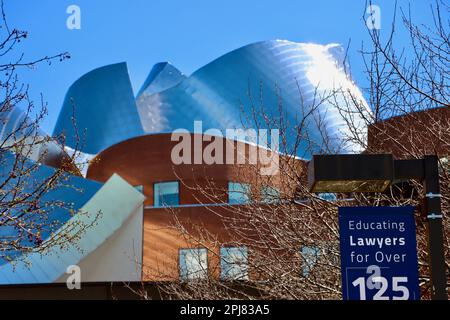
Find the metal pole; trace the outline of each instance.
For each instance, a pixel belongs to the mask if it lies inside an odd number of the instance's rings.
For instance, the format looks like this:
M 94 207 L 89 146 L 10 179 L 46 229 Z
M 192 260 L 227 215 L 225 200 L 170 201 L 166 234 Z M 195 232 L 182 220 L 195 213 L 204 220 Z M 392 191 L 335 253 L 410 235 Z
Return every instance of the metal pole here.
M 433 155 L 426 155 L 424 158 L 424 182 L 426 215 L 428 223 L 428 236 L 429 264 L 431 273 L 432 289 L 432 300 L 446 300 L 448 299 L 446 287 L 447 281 L 444 248 L 443 227 L 442 220 L 441 199 L 439 183 L 438 160 L 437 156 Z

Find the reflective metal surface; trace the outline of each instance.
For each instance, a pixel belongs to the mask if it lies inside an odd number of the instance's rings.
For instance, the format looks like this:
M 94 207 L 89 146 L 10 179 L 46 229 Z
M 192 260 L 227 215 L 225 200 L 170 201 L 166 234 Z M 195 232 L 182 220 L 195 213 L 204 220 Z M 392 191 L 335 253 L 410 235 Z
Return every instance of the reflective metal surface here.
M 15 149 L 15 152 L 19 152 L 24 156 L 34 161 L 38 161 L 46 165 L 58 168 L 62 165 L 63 161 L 70 162 L 69 158 L 62 146 L 43 132 L 38 129 L 38 125 L 34 123 L 34 119 L 30 119 L 22 109 L 16 106 L 10 110 L 0 112 L 0 147 L 8 150 Z M 13 148 L 14 146 L 23 143 L 22 148 Z
M 161 62 L 154 65 L 141 88 L 136 96 L 138 101 L 140 96 L 147 95 L 151 95 L 155 93 L 163 91 L 178 84 L 178 83 L 187 78 L 184 74 L 168 62 Z
M 147 106 L 151 103 L 151 95 L 165 90 L 176 85 L 186 78 L 182 73 L 168 62 L 163 62 L 154 65 L 143 85 L 136 97 L 136 102 L 144 129 L 154 127 L 162 119 L 154 112 L 147 114 L 148 110 Z
M 128 240 L 117 247 L 124 249 L 124 243 L 133 243 L 133 248 L 128 252 L 109 252 L 105 255 L 101 248 L 106 245 L 108 240 L 114 237 L 119 229 L 124 230 L 127 221 L 140 210 L 140 220 L 142 220 L 142 207 L 139 209 L 145 199 L 143 195 L 117 175 L 113 175 L 103 186 L 96 188 L 95 193 L 90 192 L 90 198 L 83 202 L 77 200 L 77 213 L 61 222 L 61 227 L 54 230 L 54 234 L 64 234 L 69 237 L 73 235 L 72 239 L 62 245 L 53 245 L 47 255 L 37 251 L 25 252 L 20 258 L 18 253 L 9 255 L 9 263 L 0 263 L 0 284 L 27 284 L 64 282 L 67 275 L 68 266 L 85 266 L 82 270 L 82 279 L 94 279 L 99 282 L 126 281 L 138 281 L 142 278 L 136 267 L 141 265 L 142 238 L 138 235 L 142 229 L 142 225 L 134 231 L 138 233 L 135 238 Z M 111 262 L 111 255 L 122 255 L 121 259 L 126 259 L 126 263 L 118 263 L 119 266 L 113 266 L 96 274 L 99 264 L 105 260 Z M 72 226 L 84 226 L 85 228 L 80 237 L 75 236 L 78 228 Z M 78 192 L 66 190 L 64 201 Z M 95 268 L 88 264 L 86 269 L 86 262 L 89 257 L 94 261 Z M 84 187 L 92 181 L 78 179 L 84 182 Z M 128 257 L 133 254 L 133 259 Z
M 313 44 L 296 43 L 282 40 L 272 40 L 247 45 L 224 55 L 196 71 L 189 77 L 169 89 L 153 94 L 138 102 L 144 130 L 148 133 L 169 132 L 178 128 L 184 128 L 192 132 L 194 120 L 203 120 L 203 130 L 210 128 L 224 129 L 242 127 L 242 119 L 255 111 L 259 121 L 262 117 L 258 112 L 259 105 L 263 105 L 268 114 L 277 116 L 280 100 L 287 113 L 287 121 L 297 124 L 310 109 L 314 99 L 318 99 L 334 88 L 348 90 L 362 102 L 364 113 L 371 113 L 361 93 L 355 85 L 346 77 L 342 63 L 343 50 L 340 46 L 332 44 L 325 46 Z M 316 114 L 307 121 L 308 133 L 315 151 L 320 151 L 324 144 L 324 139 L 328 141 L 327 151 L 350 152 L 359 152 L 362 148 L 348 139 L 351 133 L 341 112 L 330 103 L 324 103 L 317 108 Z M 354 112 L 352 121 L 358 129 L 357 135 L 364 141 L 366 135 L 366 125 L 358 114 Z M 308 157 L 311 153 L 305 140 L 298 155 Z M 349 97 L 337 97 L 336 102 L 343 105 Z
M 94 194 L 101 188 L 102 184 L 75 176 L 69 174 L 65 174 L 59 179 L 60 183 L 54 188 L 46 192 L 39 198 L 38 186 L 55 174 L 55 169 L 44 165 L 34 167 L 35 163 L 31 160 L 27 160 L 24 164 L 23 172 L 30 171 L 29 176 L 24 180 L 25 175 L 21 175 L 16 178 L 9 179 L 10 175 L 15 162 L 15 156 L 8 152 L 3 152 L 0 157 L 0 184 L 4 185 L 2 191 L 12 195 L 9 191 L 20 186 L 20 191 L 22 195 L 28 193 L 32 194 L 28 201 L 38 200 L 40 208 L 46 212 L 39 217 L 33 217 L 35 224 L 36 230 L 29 230 L 35 232 L 40 228 L 39 220 L 43 225 L 41 232 L 42 239 L 48 238 L 51 233 L 61 226 L 72 217 L 71 210 L 76 212 L 91 199 Z M 17 237 L 19 230 L 13 226 L 4 224 L 0 226 L 0 242 L 12 238 Z M 8 216 L 21 215 L 27 207 L 26 201 L 23 205 L 20 203 L 13 208 L 9 208 Z M 22 252 L 16 251 L 3 252 L 0 256 L 0 265 L 4 264 L 8 260 L 1 258 L 7 255 L 11 260 L 22 254 Z M 25 236 L 24 245 L 30 245 Z M 7 197 L 5 201 L 12 200 Z
M 65 134 L 65 145 L 75 149 L 78 143 L 78 150 L 91 154 L 96 154 L 107 147 L 124 140 L 144 134 L 136 106 L 127 68 L 126 63 L 118 63 L 96 69 L 82 76 L 70 87 L 67 93 L 54 130 L 54 135 Z M 76 121 L 75 125 L 72 120 L 73 114 Z
M 368 132 L 363 116 L 370 116 L 370 111 L 360 91 L 344 72 L 343 57 L 343 48 L 336 44 L 322 45 L 275 40 L 251 44 L 232 51 L 218 58 L 187 77 L 169 63 L 159 63 L 154 66 L 134 100 L 125 62 L 107 66 L 92 71 L 82 77 L 71 86 L 66 96 L 54 133 L 66 132 L 66 144 L 73 149 L 78 139 L 82 140 L 80 150 L 85 153 L 95 154 L 118 142 L 147 133 L 169 132 L 181 128 L 193 131 L 194 121 L 201 120 L 203 130 L 214 128 L 221 130 L 239 128 L 264 128 L 263 116 L 277 119 L 281 104 L 285 113 L 285 122 L 291 124 L 291 128 L 303 121 L 305 126 L 304 137 L 297 153 L 300 157 L 310 158 L 311 153 L 325 151 L 329 153 L 353 153 L 362 151 L 361 143 L 355 141 L 365 141 Z M 342 90 L 331 99 L 316 105 L 334 90 Z M 75 108 L 75 116 L 79 137 L 77 138 L 72 121 L 72 108 Z M 296 134 L 291 130 L 286 139 L 292 144 Z M 351 104 L 353 99 L 359 102 L 359 109 Z M 254 120 L 263 124 L 256 127 Z M 350 118 L 352 129 L 348 128 Z M 251 121 L 242 121 L 254 117 Z M 343 107 L 344 111 L 336 106 Z

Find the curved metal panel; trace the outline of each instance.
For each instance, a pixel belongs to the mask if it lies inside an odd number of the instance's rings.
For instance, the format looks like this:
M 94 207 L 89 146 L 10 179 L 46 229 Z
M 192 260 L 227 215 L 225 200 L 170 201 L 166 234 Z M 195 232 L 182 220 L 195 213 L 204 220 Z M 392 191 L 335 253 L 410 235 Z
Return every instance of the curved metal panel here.
M 345 74 L 340 55 L 343 50 L 337 45 L 324 45 L 297 43 L 280 40 L 272 40 L 247 45 L 224 55 L 203 67 L 175 86 L 147 97 L 145 101 L 139 103 L 141 119 L 147 133 L 169 132 L 178 128 L 184 128 L 193 132 L 194 120 L 203 121 L 203 130 L 210 129 L 242 128 L 242 118 L 249 115 L 262 104 L 269 114 L 277 115 L 280 101 L 287 113 L 287 121 L 297 124 L 308 111 L 313 103 L 315 91 L 322 97 L 328 91 L 339 88 L 352 92 L 362 103 L 365 112 L 371 113 L 360 91 Z M 346 152 L 359 152 L 362 148 L 348 139 L 351 134 L 348 124 L 342 114 L 332 103 L 324 103 L 317 108 L 316 116 L 307 121 L 308 134 L 314 145 L 314 150 L 319 151 L 323 147 L 325 138 L 335 151 Z M 355 113 L 352 117 L 353 124 L 358 127 L 359 138 L 364 140 L 367 128 L 362 118 Z M 310 156 L 308 147 L 309 143 L 305 141 L 298 155 L 304 157 Z M 345 103 L 346 97 L 340 97 L 334 102 Z M 317 116 L 321 119 L 318 125 Z
M 163 91 L 178 84 L 180 82 L 186 78 L 184 74 L 168 62 L 161 62 L 154 65 L 137 95 L 137 99 L 144 94 L 149 95 L 159 92 Z
M 16 145 L 23 143 L 23 147 L 15 151 L 20 153 L 31 160 L 37 162 L 56 168 L 60 168 L 74 172 L 78 172 L 78 170 L 66 153 L 61 145 L 54 140 L 49 138 L 48 135 L 41 131 L 38 127 L 39 124 L 34 124 L 34 119 L 30 119 L 24 110 L 17 106 L 8 110 L 0 112 L 0 144 L 2 148 L 10 150 Z
M 10 174 L 15 163 L 16 156 L 8 152 L 3 152 L 0 156 L 0 184 L 4 185 L 2 190 L 6 196 L 6 201 L 11 200 L 12 195 L 11 191 L 19 187 L 22 195 L 27 193 L 31 194 L 29 201 L 37 200 L 40 208 L 46 213 L 39 217 L 33 216 L 35 223 L 35 230 L 29 230 L 35 232 L 40 229 L 42 239 L 48 238 L 53 231 L 57 228 L 65 224 L 72 216 L 71 210 L 77 211 L 85 205 L 101 187 L 101 183 L 68 174 L 64 174 L 59 178 L 60 183 L 52 189 L 48 190 L 41 196 L 36 193 L 32 193 L 36 190 L 43 190 L 37 186 L 44 183 L 55 174 L 55 169 L 44 165 L 35 167 L 35 162 L 31 160 L 24 161 L 23 172 L 31 171 L 28 177 L 20 176 L 14 178 L 10 178 Z M 15 238 L 19 238 L 18 234 L 19 230 L 12 224 L 4 223 L 0 225 L 0 241 Z M 0 266 L 9 260 L 3 258 L 7 256 L 11 259 L 18 258 L 22 253 L 18 251 L 5 251 L 0 254 Z M 19 202 L 14 208 L 10 208 L 8 214 L 11 216 L 21 215 L 27 208 L 27 204 Z M 28 245 L 26 237 L 21 239 L 24 245 Z
M 118 63 L 96 69 L 84 75 L 71 85 L 67 93 L 54 130 L 54 135 L 64 134 L 66 145 L 72 148 L 78 147 L 80 151 L 91 154 L 95 154 L 104 149 L 118 142 L 144 134 L 137 110 L 127 68 L 126 63 Z M 73 114 L 75 119 L 75 126 L 72 119 Z
M 124 180 L 117 175 L 113 175 L 89 200 L 85 202 L 79 210 L 82 214 L 76 214 L 68 220 L 74 226 L 92 226 L 85 230 L 82 237 L 75 239 L 73 243 L 68 243 L 66 247 L 55 246 L 49 254 L 43 255 L 37 252 L 26 253 L 24 258 L 0 266 L 0 284 L 53 283 L 65 273 L 68 266 L 78 264 L 121 228 L 132 213 L 143 204 L 144 196 Z M 96 279 L 96 281 L 116 281 L 116 279 L 125 278 L 134 272 L 141 262 L 133 260 L 131 256 L 128 265 L 128 270 L 119 270 L 113 279 Z M 75 235 L 77 231 L 76 227 L 66 230 L 64 225 L 54 232 L 56 237 L 58 233 L 65 233 L 69 232 Z M 126 279 L 123 281 L 140 280 L 140 274 L 132 279 Z M 115 255 L 123 255 L 123 252 L 116 252 Z M 138 250 L 142 250 L 140 245 L 138 243 Z M 100 211 L 102 215 L 96 217 Z
M 161 121 L 161 119 L 156 112 L 147 113 L 148 110 L 146 106 L 151 105 L 151 96 L 156 93 L 163 91 L 178 84 L 186 78 L 180 71 L 167 62 L 163 62 L 154 65 L 136 98 L 136 102 L 141 121 L 144 128 L 151 128 L 155 126 L 155 124 Z

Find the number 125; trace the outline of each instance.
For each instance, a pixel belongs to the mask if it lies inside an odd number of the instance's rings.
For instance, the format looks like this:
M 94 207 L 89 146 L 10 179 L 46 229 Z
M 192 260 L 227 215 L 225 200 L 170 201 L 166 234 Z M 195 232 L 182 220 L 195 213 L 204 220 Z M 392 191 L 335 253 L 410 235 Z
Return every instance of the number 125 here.
M 400 296 L 393 296 L 391 300 L 408 300 L 410 295 L 407 287 L 401 284 L 408 283 L 408 277 L 392 277 L 392 291 L 396 292 L 400 292 L 403 294 Z M 379 283 L 381 286 L 373 297 L 373 300 L 389 300 L 391 297 L 382 295 L 386 292 L 388 286 L 388 281 L 385 277 L 379 276 L 377 277 L 372 277 L 373 284 Z M 355 280 L 352 283 L 355 288 L 359 286 L 360 300 L 366 300 L 366 280 L 364 277 L 360 277 Z

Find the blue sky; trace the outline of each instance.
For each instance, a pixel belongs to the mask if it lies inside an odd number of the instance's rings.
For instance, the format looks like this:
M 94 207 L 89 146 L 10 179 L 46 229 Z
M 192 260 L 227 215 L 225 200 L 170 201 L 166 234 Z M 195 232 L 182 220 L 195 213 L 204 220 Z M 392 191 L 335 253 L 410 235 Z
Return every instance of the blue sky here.
M 300 42 L 313 42 L 323 44 L 334 42 L 346 45 L 351 38 L 350 57 L 353 77 L 359 85 L 364 86 L 363 68 L 359 50 L 362 42 L 369 41 L 363 18 L 366 5 L 365 0 L 301 0 L 114 0 L 33 0 L 4 0 L 10 26 L 29 32 L 29 38 L 18 48 L 30 59 L 66 51 L 73 57 L 61 63 L 56 62 L 49 66 L 44 64 L 34 70 L 21 70 L 21 80 L 30 84 L 32 98 L 38 100 L 41 92 L 49 106 L 49 114 L 43 124 L 43 129 L 51 134 L 67 89 L 75 80 L 88 71 L 101 66 L 122 61 L 127 61 L 134 92 L 137 92 L 154 63 L 162 61 L 170 61 L 185 74 L 189 74 L 217 57 L 241 46 L 257 41 L 271 39 L 284 39 Z M 434 0 L 411 1 L 411 11 L 417 22 L 431 24 L 430 6 Z M 388 0 L 372 1 L 381 8 L 381 29 L 387 32 L 393 17 L 394 1 Z M 70 30 L 66 27 L 67 7 L 73 3 L 81 8 L 81 30 Z M 398 7 L 407 8 L 409 0 L 398 0 Z M 404 46 L 406 35 L 400 35 L 399 46 Z

